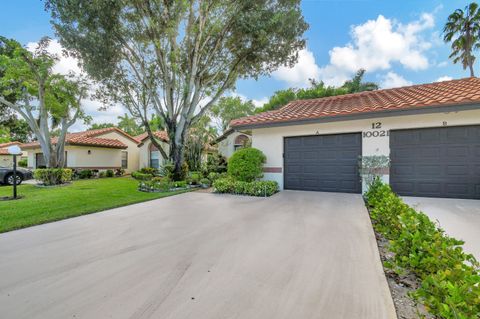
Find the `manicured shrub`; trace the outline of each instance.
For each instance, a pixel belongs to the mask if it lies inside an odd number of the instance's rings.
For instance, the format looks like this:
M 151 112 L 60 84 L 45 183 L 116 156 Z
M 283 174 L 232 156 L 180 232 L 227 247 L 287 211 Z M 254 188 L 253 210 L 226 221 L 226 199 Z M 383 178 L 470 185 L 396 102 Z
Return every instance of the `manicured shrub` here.
M 410 207 L 391 191 L 390 187 L 376 180 L 366 194 L 366 199 L 369 206 L 374 227 L 377 231 L 390 240 L 389 249 L 395 254 L 391 261 L 397 269 L 407 269 L 416 274 L 421 281 L 421 286 L 413 293 L 413 297 L 422 302 L 431 313 L 440 318 L 450 319 L 459 318 L 469 319 L 480 318 L 480 266 L 473 256 L 464 252 L 462 248 L 463 242 L 448 236 L 424 214 Z
M 63 184 L 72 181 L 72 169 L 56 168 L 46 168 L 44 169 L 36 169 L 34 172 L 34 178 L 39 181 L 44 185 L 48 186 L 57 185 Z
M 106 177 L 114 177 L 114 171 L 110 169 L 105 172 Z
M 81 179 L 89 179 L 93 177 L 94 176 L 94 172 L 92 170 L 88 169 L 83 169 L 78 172 L 78 177 Z
M 202 185 L 204 187 L 210 187 L 211 183 L 211 181 L 207 178 L 202 178 L 200 181 L 200 185 Z
M 20 159 L 18 162 L 18 166 L 21 167 L 22 167 L 26 168 L 28 165 L 28 160 L 26 159 Z
M 138 171 L 131 173 L 131 175 L 132 177 L 137 180 L 144 181 L 150 180 L 154 177 L 152 176 L 154 175 L 142 173 Z
M 202 177 L 200 173 L 198 172 L 190 172 L 188 177 L 186 179 L 187 183 L 191 185 L 197 185 L 199 184 Z
M 251 182 L 263 176 L 263 164 L 265 163 L 266 159 L 265 155 L 259 150 L 254 148 L 247 148 L 236 151 L 231 157 L 228 162 L 228 174 L 235 179 L 239 181 Z
M 253 196 L 270 196 L 274 194 L 279 191 L 279 187 L 277 182 L 271 181 L 255 181 L 251 182 L 237 181 L 230 177 L 231 178 L 224 178 L 218 179 L 213 182 L 214 191 L 218 193 L 226 193 L 246 195 Z
M 98 177 L 101 178 L 105 178 L 107 175 L 105 171 L 101 171 L 100 173 L 99 171 Z
M 185 181 L 177 181 L 173 182 L 173 187 L 176 188 L 186 188 L 187 186 L 187 182 Z
M 139 170 L 139 172 L 145 174 L 149 174 L 153 176 L 157 175 L 158 174 L 158 170 L 154 168 L 148 167 L 144 167 Z

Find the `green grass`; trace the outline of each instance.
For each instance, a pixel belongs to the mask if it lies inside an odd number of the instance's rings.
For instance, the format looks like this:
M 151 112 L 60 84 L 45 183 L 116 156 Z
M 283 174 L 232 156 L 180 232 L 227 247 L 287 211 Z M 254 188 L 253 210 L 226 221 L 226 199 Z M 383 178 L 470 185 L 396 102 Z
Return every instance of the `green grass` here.
M 18 187 L 18 194 L 25 197 L 15 201 L 0 201 L 0 233 L 26 227 L 96 212 L 104 210 L 182 193 L 187 191 L 180 191 L 161 193 L 145 193 L 137 190 L 138 182 L 130 177 L 110 178 L 76 181 L 67 186 L 51 188 L 42 188 L 31 185 L 22 185 Z M 5 186 L 0 188 L 0 197 L 12 195 L 12 187 Z

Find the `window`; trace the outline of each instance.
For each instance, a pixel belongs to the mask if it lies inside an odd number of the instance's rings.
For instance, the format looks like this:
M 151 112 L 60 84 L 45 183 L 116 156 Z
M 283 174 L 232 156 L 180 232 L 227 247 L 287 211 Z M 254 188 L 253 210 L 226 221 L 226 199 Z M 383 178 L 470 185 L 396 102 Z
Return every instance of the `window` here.
M 161 168 L 160 167 L 160 152 L 157 150 L 150 152 L 150 167 L 157 169 Z
M 160 167 L 160 151 L 151 143 L 149 147 L 149 164 L 151 168 L 159 169 Z
M 44 153 L 36 153 L 35 156 L 36 168 L 45 168 L 46 166 L 45 160 L 43 154 Z
M 234 151 L 236 151 L 239 149 L 246 147 L 249 143 L 250 140 L 248 136 L 242 134 L 237 136 L 234 141 Z
M 122 151 L 121 166 L 124 169 L 128 168 L 128 152 L 126 151 Z

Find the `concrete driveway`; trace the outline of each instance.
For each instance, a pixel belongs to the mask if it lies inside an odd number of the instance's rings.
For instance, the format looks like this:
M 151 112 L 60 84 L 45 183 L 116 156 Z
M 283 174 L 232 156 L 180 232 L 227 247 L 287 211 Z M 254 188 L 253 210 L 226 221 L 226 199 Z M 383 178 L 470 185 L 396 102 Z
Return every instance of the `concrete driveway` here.
M 465 241 L 464 247 L 467 252 L 471 253 L 480 261 L 480 200 L 456 199 L 429 198 L 411 197 L 403 197 L 404 201 L 408 204 L 427 214 L 433 221 L 437 221 L 447 234 L 454 237 Z
M 190 193 L 116 209 L 110 211 L 39 226 L 0 235 L 0 310 L 2 319 L 39 318 L 145 318 L 206 319 L 235 318 L 254 319 L 355 318 L 382 319 L 395 318 L 394 308 L 381 266 L 371 225 L 360 195 L 290 191 L 281 193 L 267 199 L 200 193 Z

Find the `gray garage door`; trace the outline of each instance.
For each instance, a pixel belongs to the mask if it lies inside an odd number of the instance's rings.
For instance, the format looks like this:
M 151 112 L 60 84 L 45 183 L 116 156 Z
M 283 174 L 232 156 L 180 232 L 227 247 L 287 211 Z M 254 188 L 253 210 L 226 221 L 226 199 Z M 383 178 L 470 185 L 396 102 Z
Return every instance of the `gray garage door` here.
M 390 172 L 390 180 L 393 190 L 401 195 L 414 196 L 480 199 L 480 126 L 464 126 L 462 127 L 449 127 L 392 131 L 390 137 L 391 158 L 392 164 Z
M 294 137 L 285 138 L 284 143 L 284 166 L 285 170 L 284 175 L 284 187 L 287 189 L 355 193 L 361 193 L 361 185 L 358 170 L 358 158 L 362 153 L 361 144 L 362 142 L 360 133 L 347 134 Z

